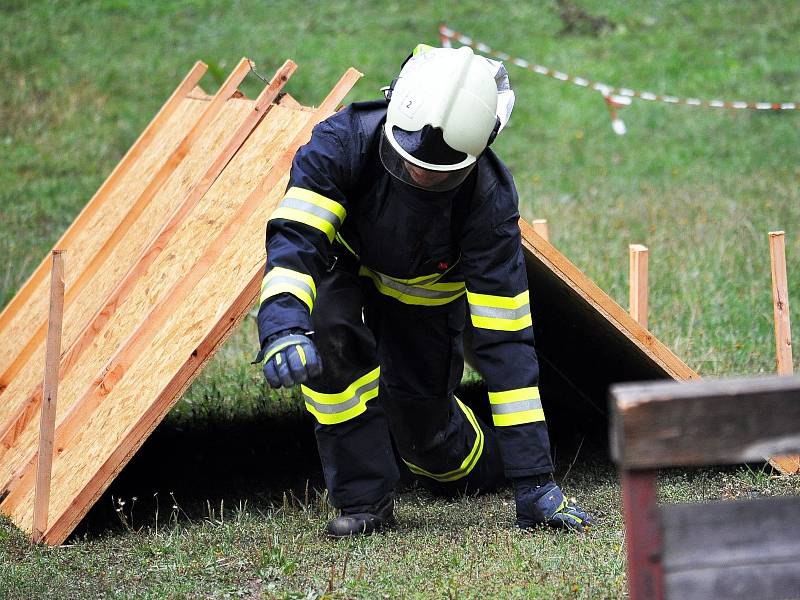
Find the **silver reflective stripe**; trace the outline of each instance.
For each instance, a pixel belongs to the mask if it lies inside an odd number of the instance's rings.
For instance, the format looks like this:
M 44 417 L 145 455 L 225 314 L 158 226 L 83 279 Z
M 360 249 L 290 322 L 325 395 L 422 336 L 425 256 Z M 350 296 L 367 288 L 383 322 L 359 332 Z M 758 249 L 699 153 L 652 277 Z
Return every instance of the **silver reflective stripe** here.
M 326 221 L 332 225 L 337 229 L 341 226 L 341 219 L 333 212 L 309 202 L 287 196 L 280 203 L 280 208 L 289 208 L 298 210 L 312 214 Z
M 305 402 L 313 406 L 318 412 L 326 414 L 334 414 L 343 412 L 361 403 L 361 396 L 374 389 L 379 386 L 379 379 L 374 380 L 365 384 L 358 388 L 350 399 L 334 404 L 327 404 L 318 402 L 314 400 L 308 395 L 304 393 L 303 395 Z
M 268 275 L 265 282 L 264 291 L 268 291 L 270 287 L 275 285 L 286 284 L 300 289 L 306 292 L 311 298 L 313 302 L 315 299 L 315 294 L 313 288 L 298 278 L 278 275 L 272 276 Z
M 460 290 L 442 291 L 432 290 L 404 284 L 398 282 L 378 272 L 370 271 L 370 273 L 377 277 L 384 286 L 395 290 L 407 295 L 435 299 L 449 298 L 462 293 Z
M 535 399 L 537 400 L 523 400 L 497 404 L 491 404 L 491 412 L 496 415 L 515 413 L 529 410 L 542 409 L 541 400 Z
M 515 320 L 526 316 L 530 314 L 530 306 L 528 302 L 516 309 L 508 309 L 482 306 L 470 303 L 469 305 L 471 314 L 475 316 L 479 316 L 509 320 Z

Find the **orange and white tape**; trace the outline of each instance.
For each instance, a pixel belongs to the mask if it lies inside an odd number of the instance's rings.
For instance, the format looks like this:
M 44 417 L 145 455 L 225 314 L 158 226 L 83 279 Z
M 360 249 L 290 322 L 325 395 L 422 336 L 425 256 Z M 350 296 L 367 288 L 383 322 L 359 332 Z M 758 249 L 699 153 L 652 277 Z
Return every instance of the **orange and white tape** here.
M 624 125 L 616 115 L 616 109 L 630 104 L 632 98 L 665 103 L 712 108 L 788 111 L 800 109 L 800 102 L 764 102 L 705 100 L 690 97 L 686 98 L 615 86 L 558 71 L 520 58 L 514 57 L 504 52 L 496 50 L 485 44 L 477 41 L 442 24 L 439 28 L 440 39 L 442 47 L 452 47 L 452 40 L 470 47 L 479 52 L 547 77 L 599 92 L 603 95 L 611 113 L 615 132 L 622 135 L 625 131 Z

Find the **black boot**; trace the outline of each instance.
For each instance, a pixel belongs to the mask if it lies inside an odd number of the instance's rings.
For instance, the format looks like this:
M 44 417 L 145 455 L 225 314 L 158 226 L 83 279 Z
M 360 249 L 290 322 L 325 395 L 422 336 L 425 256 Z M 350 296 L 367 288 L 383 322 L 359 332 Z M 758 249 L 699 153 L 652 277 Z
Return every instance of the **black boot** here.
M 362 535 L 368 535 L 394 525 L 395 521 L 393 514 L 393 494 L 389 494 L 385 498 L 374 505 L 366 507 L 357 507 L 353 510 L 347 509 L 342 509 L 342 514 L 328 522 L 325 532 L 330 537 L 341 538 Z

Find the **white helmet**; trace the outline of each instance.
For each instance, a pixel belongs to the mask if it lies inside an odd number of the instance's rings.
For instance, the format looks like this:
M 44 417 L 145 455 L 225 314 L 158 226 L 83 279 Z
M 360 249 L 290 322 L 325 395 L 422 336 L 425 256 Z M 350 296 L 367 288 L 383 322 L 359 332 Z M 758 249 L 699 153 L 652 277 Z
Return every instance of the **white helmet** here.
M 405 183 L 428 190 L 441 191 L 452 189 L 462 183 L 474 166 L 478 157 L 505 124 L 513 106 L 513 94 L 508 83 L 507 73 L 501 63 L 474 55 L 471 48 L 436 48 L 420 45 L 403 67 L 392 87 L 380 149 L 381 161 L 390 173 Z

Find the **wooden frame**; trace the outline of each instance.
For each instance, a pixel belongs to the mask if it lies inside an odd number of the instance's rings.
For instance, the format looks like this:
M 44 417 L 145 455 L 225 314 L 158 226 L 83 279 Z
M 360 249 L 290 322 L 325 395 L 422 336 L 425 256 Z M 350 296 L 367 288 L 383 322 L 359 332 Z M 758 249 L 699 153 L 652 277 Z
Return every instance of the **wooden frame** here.
M 310 136 L 312 126 L 333 112 L 361 74 L 351 68 L 317 109 L 308 109 L 292 99 L 276 105 L 282 87 L 296 67 L 288 60 L 255 102 L 244 99 L 235 90 L 251 63 L 244 58 L 213 99 L 191 100 L 207 104 L 202 114 L 158 169 L 129 212 L 100 248 L 99 254 L 116 252 L 116 244 L 135 231 L 128 227 L 144 209 L 141 204 L 161 202 L 164 194 L 159 191 L 180 162 L 194 160 L 194 166 L 183 170 L 181 177 L 194 177 L 183 198 L 160 222 L 152 221 L 149 241 L 94 311 L 88 313 L 65 355 L 60 373 L 66 403 L 60 408 L 55 429 L 52 522 L 42 536 L 47 543 L 62 542 L 237 324 L 246 315 L 258 293 L 264 259 L 252 260 L 263 248 L 263 224 L 282 193 L 294 153 Z M 31 417 L 43 394 L 34 387 L 0 432 L 0 509 L 26 530 L 31 528 L 31 506 L 37 453 L 31 445 Z M 78 276 L 76 290 L 91 287 L 91 266 L 104 261 L 93 255 L 85 276 Z M 173 337 L 180 346 L 172 348 L 167 362 L 156 348 Z M 151 386 L 130 402 L 131 386 L 141 379 Z M 218 291 L 216 301 L 207 295 L 194 296 L 198 288 Z M 205 164 L 197 154 L 206 153 L 215 149 Z M 227 279 L 225 285 L 213 285 L 222 273 Z M 194 95 L 204 94 L 194 84 L 189 87 Z M 199 323 L 193 314 L 206 314 Z M 154 370 L 149 361 L 156 361 L 160 367 Z M 229 116 L 222 120 L 223 105 Z M 108 357 L 99 365 L 97 356 Z M 192 319 L 185 326 L 179 319 Z
M 800 590 L 800 571 L 797 567 L 797 557 L 800 552 L 800 525 L 796 519 L 800 497 L 730 502 L 659 506 L 657 502 L 657 469 L 663 467 L 732 464 L 753 460 L 761 461 L 766 454 L 800 451 L 800 377 L 766 377 L 697 382 L 614 385 L 611 391 L 613 409 L 611 435 L 613 456 L 620 469 L 627 548 L 628 582 L 631 600 L 694 599 L 789 598 Z

